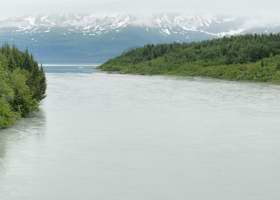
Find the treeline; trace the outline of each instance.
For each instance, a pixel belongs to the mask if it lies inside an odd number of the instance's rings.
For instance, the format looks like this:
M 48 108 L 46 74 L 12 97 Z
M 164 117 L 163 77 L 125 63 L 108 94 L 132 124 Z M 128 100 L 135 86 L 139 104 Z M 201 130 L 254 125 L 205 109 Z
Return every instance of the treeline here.
M 13 124 L 18 119 L 22 117 L 26 117 L 30 113 L 37 110 L 40 102 L 45 96 L 46 86 L 46 81 L 45 74 L 42 67 L 40 67 L 33 57 L 28 51 L 22 52 L 15 47 L 12 47 L 8 45 L 4 45 L 0 50 L 0 128 L 4 128 L 9 126 Z
M 168 74 L 194 76 L 203 76 L 233 80 L 275 81 L 280 81 L 278 78 L 280 78 L 278 71 L 280 67 L 280 34 L 265 34 L 259 35 L 256 34 L 252 35 L 243 35 L 223 38 L 206 41 L 190 43 L 181 43 L 153 45 L 147 45 L 142 48 L 138 48 L 124 53 L 120 56 L 107 62 L 101 66 L 101 69 L 108 71 L 115 71 L 123 73 L 148 74 Z

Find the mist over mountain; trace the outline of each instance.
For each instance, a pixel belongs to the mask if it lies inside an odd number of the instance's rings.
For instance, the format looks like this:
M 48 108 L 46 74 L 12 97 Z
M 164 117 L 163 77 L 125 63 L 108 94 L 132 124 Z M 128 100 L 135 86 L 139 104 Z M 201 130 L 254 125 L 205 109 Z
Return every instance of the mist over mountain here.
M 150 43 L 188 42 L 205 40 L 219 37 L 250 33 L 274 33 L 280 31 L 280 26 L 276 23 L 255 23 L 260 21 L 253 18 L 238 18 L 226 16 L 208 16 L 196 15 L 174 14 L 161 14 L 149 16 L 129 15 L 122 14 L 102 15 L 84 15 L 71 14 L 67 15 L 48 15 L 17 17 L 7 19 L 0 21 L 0 43 L 8 43 L 17 45 L 21 49 L 28 48 L 41 63 L 101 63 L 119 54 L 124 51 Z

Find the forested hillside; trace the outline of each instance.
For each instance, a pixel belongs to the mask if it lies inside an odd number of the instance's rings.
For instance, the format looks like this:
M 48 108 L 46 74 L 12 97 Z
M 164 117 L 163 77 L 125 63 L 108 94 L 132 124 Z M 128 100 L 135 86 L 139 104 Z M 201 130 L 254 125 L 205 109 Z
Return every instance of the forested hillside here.
M 5 45 L 0 50 L 0 128 L 4 128 L 9 126 L 13 124 L 18 119 L 22 117 L 26 117 L 30 113 L 37 110 L 40 102 L 45 96 L 46 86 L 46 80 L 45 75 L 43 70 L 33 58 L 33 57 L 28 51 L 22 52 L 16 48 Z
M 142 48 L 138 48 L 124 53 L 120 56 L 105 63 L 100 68 L 106 71 L 114 71 L 122 73 L 145 74 L 165 74 L 189 76 L 202 76 L 232 80 L 241 80 L 269 82 L 276 82 L 280 81 L 280 34 L 258 35 L 248 35 L 229 37 L 200 42 L 188 43 L 179 44 L 179 43 L 156 45 L 147 45 Z

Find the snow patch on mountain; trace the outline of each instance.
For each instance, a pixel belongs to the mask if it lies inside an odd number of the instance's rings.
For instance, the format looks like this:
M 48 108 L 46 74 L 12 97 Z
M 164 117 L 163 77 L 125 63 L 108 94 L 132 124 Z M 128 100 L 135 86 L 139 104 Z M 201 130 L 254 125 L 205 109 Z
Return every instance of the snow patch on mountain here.
M 260 20 L 252 17 L 251 19 L 237 18 L 225 16 L 206 16 L 198 15 L 200 16 L 181 14 L 162 14 L 147 16 L 140 16 L 119 14 L 103 15 L 99 15 L 91 14 L 87 15 L 69 14 L 67 15 L 50 15 L 32 16 L 16 17 L 3 20 L 0 21 L 0 30 L 7 30 L 24 34 L 37 33 L 49 33 L 58 29 L 62 29 L 63 34 L 80 33 L 86 36 L 95 36 L 111 32 L 119 32 L 128 28 L 133 27 L 142 28 L 147 31 L 156 30 L 161 34 L 167 36 L 174 35 L 181 35 L 188 38 L 190 33 L 200 33 L 215 37 L 219 37 L 235 35 L 245 33 L 249 30 L 253 30 L 255 27 L 262 28 L 267 24 L 267 32 L 273 28 L 280 25 L 275 23 L 269 26 L 267 22 L 260 24 Z
M 17 32 L 27 33 L 42 32 L 48 33 L 55 29 L 60 28 L 65 29 L 65 32 L 80 32 L 86 35 L 98 35 L 114 31 L 118 32 L 128 27 L 143 27 L 147 30 L 156 29 L 161 33 L 165 35 L 177 34 L 186 35 L 190 32 L 199 32 L 211 35 L 220 36 L 237 34 L 240 33 L 241 29 L 236 29 L 230 30 L 227 28 L 219 32 L 215 31 L 215 27 L 220 26 L 233 24 L 239 19 L 231 18 L 227 18 L 211 16 L 197 16 L 170 14 L 164 14 L 149 16 L 139 16 L 115 14 L 116 15 L 96 15 L 92 14 L 90 15 L 60 15 L 52 16 L 54 15 L 34 16 L 16 17 L 0 21 L 0 29 L 10 29 Z

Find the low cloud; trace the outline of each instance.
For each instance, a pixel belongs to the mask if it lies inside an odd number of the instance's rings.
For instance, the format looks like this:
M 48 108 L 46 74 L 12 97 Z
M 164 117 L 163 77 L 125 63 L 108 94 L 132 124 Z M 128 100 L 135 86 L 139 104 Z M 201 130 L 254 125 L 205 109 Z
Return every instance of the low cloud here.
M 280 1 L 276 0 L 215 0 L 172 0 L 168 1 L 164 0 L 153 0 L 155 1 L 147 0 L 103 0 L 47 0 L 12 0 L 6 1 L 1 3 L 1 12 L 0 16 L 3 18 L 21 15 L 52 14 L 65 13 L 119 13 L 130 13 L 147 14 L 163 12 L 176 12 L 194 14 L 229 15 L 242 16 L 257 16 L 270 17 L 272 18 L 278 16 L 279 11 Z

